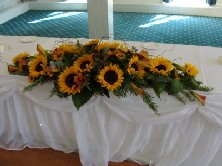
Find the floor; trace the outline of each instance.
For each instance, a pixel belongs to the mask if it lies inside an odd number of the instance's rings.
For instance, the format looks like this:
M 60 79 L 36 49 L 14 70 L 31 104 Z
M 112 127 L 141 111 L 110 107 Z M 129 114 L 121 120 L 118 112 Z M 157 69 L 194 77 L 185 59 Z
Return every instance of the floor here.
M 0 166 L 82 166 L 79 157 L 78 153 L 69 153 L 67 154 L 60 151 L 58 151 L 51 149 L 35 149 L 25 148 L 24 150 L 16 151 L 12 151 L 1 149 L 0 150 Z M 139 166 L 139 164 L 129 161 L 123 161 L 125 162 L 117 163 L 111 162 L 110 161 L 109 166 Z
M 222 47 L 222 33 L 221 29 L 222 25 L 222 18 L 204 17 L 194 16 L 176 15 L 156 14 L 138 13 L 118 12 L 114 12 L 114 40 L 153 42 L 175 44 L 209 46 Z M 0 35 L 21 36 L 40 36 L 47 37 L 70 38 L 88 38 L 89 33 L 88 30 L 88 13 L 85 11 L 38 11 L 31 10 L 14 18 L 7 22 L 0 25 Z

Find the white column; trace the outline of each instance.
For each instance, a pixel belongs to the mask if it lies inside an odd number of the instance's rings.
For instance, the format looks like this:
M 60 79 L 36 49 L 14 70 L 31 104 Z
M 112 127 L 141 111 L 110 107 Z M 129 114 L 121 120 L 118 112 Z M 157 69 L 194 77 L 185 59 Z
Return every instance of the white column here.
M 89 0 L 87 1 L 88 15 L 89 38 L 94 39 L 100 39 L 104 37 L 106 37 L 112 40 L 114 35 L 113 32 L 113 0 Z

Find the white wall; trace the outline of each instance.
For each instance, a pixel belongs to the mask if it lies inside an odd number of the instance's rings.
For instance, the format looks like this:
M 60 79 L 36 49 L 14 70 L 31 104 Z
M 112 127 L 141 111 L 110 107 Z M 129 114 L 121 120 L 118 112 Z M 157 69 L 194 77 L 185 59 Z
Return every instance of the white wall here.
M 0 0 L 0 10 L 2 10 L 10 7 L 16 4 L 17 4 L 17 0 Z
M 114 3 L 127 3 L 127 4 L 131 3 L 136 4 L 134 3 L 139 4 L 162 4 L 163 2 L 163 0 L 113 0 Z
M 0 11 L 0 24 L 1 24 L 21 14 L 29 10 L 29 4 L 27 3 L 16 3 L 18 2 L 13 0 L 9 7 L 5 8 L 1 10 Z M 2 1 L 3 0 L 0 0 L 0 5 Z
M 0 10 L 4 9 L 10 6 L 10 2 L 11 4 L 10 0 L 1 0 L 0 3 Z
M 222 0 L 217 0 L 217 5 L 222 6 Z

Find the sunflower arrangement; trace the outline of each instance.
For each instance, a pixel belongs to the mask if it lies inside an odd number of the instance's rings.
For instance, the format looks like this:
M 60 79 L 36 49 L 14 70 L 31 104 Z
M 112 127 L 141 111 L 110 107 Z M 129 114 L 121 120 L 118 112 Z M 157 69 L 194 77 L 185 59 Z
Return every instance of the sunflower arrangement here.
M 158 105 L 153 101 L 153 97 L 149 92 L 149 88 L 152 88 L 158 97 L 164 92 L 173 96 L 181 102 L 185 103 L 184 97 L 190 100 L 197 99 L 203 106 L 205 97 L 198 94 L 194 91 L 209 91 L 213 89 L 211 88 L 203 86 L 201 82 L 197 81 L 196 77 L 198 73 L 198 69 L 193 65 L 189 63 L 182 65 L 177 64 L 170 60 L 162 56 L 150 56 L 146 50 L 137 51 L 139 50 L 134 47 L 127 47 L 126 43 L 110 42 L 104 42 L 100 40 L 90 40 L 86 43 L 82 44 L 77 39 L 77 43 L 65 43 L 59 44 L 51 50 L 44 50 L 41 45 L 37 44 L 37 53 L 33 56 L 26 52 L 19 54 L 12 59 L 12 64 L 8 65 L 8 73 L 28 76 L 29 83 L 31 84 L 24 88 L 24 91 L 30 91 L 36 86 L 49 82 L 54 84 L 49 94 L 51 97 L 55 95 L 61 98 L 65 98 L 72 96 L 73 103 L 77 109 L 84 105 L 92 96 L 97 95 L 109 96 L 111 92 L 118 97 L 124 97 L 128 94 L 139 95 L 143 100 L 155 113 L 159 115 L 158 110 Z

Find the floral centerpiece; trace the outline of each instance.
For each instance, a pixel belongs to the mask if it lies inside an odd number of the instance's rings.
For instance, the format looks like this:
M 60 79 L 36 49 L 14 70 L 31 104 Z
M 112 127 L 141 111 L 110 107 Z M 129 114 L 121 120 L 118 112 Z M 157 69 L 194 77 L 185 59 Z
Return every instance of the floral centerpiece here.
M 198 69 L 193 65 L 189 63 L 182 65 L 177 64 L 170 60 L 162 56 L 150 56 L 146 50 L 137 51 L 139 50 L 134 47 L 129 47 L 124 43 L 122 44 L 118 42 L 103 42 L 100 40 L 89 40 L 86 44 L 81 44 L 77 39 L 77 43 L 61 43 L 51 50 L 44 50 L 41 45 L 37 44 L 37 54 L 33 55 L 33 56 L 26 52 L 21 53 L 14 57 L 11 64 L 8 65 L 8 73 L 27 76 L 30 83 L 31 84 L 24 88 L 24 91 L 30 91 L 36 86 L 50 82 L 53 86 L 50 93 L 50 96 L 56 95 L 60 98 L 67 98 L 68 96 L 72 96 L 73 103 L 77 109 L 84 105 L 93 95 L 104 95 L 108 97 L 111 91 L 116 97 L 124 97 L 129 93 L 133 95 L 140 95 L 142 99 L 155 113 L 159 115 L 158 110 L 158 105 L 153 101 L 153 97 L 149 92 L 149 88 L 152 88 L 157 96 L 160 97 L 161 93 L 165 92 L 169 95 L 173 96 L 180 101 L 185 103 L 184 97 L 193 100 L 197 99 L 203 106 L 205 97 L 198 94 L 194 91 L 209 91 L 213 89 L 202 85 L 202 83 L 196 80 Z

